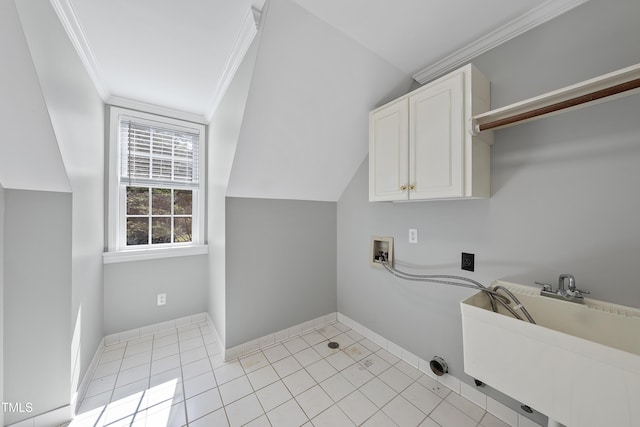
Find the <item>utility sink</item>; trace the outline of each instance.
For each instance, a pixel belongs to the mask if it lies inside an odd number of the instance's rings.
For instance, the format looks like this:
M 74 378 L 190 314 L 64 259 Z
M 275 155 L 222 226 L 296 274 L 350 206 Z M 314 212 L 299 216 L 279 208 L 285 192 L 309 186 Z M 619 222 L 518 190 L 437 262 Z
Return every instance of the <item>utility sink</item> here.
M 516 319 L 498 304 L 499 313 L 493 313 L 487 297 L 482 291 L 461 302 L 464 356 L 464 370 L 469 375 L 548 416 L 552 420 L 571 427 L 640 426 L 640 309 L 618 305 L 587 298 L 580 304 L 540 296 L 539 288 L 498 281 L 491 286 L 501 285 L 513 292 L 538 324 Z

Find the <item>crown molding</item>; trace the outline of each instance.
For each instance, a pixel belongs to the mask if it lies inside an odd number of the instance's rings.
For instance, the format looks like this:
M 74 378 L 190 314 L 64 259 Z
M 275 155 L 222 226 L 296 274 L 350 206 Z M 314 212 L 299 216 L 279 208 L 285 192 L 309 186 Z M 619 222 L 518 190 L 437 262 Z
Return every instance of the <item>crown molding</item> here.
M 260 28 L 263 10 L 255 6 L 251 6 L 251 13 L 253 14 L 253 18 L 257 28 Z
M 110 96 L 105 102 L 106 104 L 158 115 L 171 118 L 207 125 L 209 121 L 201 114 L 187 112 L 145 102 L 119 96 Z
M 96 89 L 103 101 L 107 101 L 111 94 L 102 76 L 94 55 L 75 13 L 71 0 L 50 0 L 53 7 L 68 36 L 77 52 Z
M 247 52 L 257 33 L 257 29 L 261 15 L 261 11 L 255 7 L 251 7 L 246 15 L 239 33 L 235 41 L 232 49 L 226 61 L 222 77 L 219 81 L 205 114 L 205 118 L 210 122 L 226 91 L 234 77 Z
M 218 84 L 204 115 L 186 112 L 114 95 L 109 90 L 98 65 L 94 55 L 72 5 L 72 0 L 50 0 L 58 17 L 101 98 L 106 104 L 150 112 L 161 115 L 204 124 L 210 122 L 216 109 L 225 93 L 251 44 L 257 33 L 257 29 L 262 16 L 262 10 L 255 6 L 250 7 L 231 51 L 227 59 L 222 77 Z
M 474 58 L 485 52 L 510 40 L 590 0 L 548 0 L 535 8 L 482 37 L 463 48 L 429 66 L 413 75 L 414 79 L 422 85 L 436 78 L 465 64 Z

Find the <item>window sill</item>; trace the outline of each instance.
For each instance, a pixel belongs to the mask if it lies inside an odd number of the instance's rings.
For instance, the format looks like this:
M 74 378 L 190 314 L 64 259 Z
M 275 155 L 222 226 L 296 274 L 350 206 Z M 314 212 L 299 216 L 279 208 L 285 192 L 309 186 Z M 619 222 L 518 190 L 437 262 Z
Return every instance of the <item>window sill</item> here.
M 106 264 L 157 259 L 187 256 L 200 255 L 208 253 L 208 245 L 195 245 L 193 246 L 143 249 L 108 252 L 103 252 L 103 263 Z

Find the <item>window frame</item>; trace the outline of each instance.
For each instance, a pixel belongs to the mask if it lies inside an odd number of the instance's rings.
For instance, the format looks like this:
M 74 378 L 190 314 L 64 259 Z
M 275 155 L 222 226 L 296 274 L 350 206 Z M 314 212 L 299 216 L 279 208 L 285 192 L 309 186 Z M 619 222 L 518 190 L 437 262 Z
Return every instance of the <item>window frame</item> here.
M 108 263 L 200 254 L 204 254 L 208 252 L 204 237 L 205 225 L 206 184 L 205 155 L 206 127 L 201 124 L 115 106 L 109 106 L 109 132 L 108 136 L 109 150 L 108 175 L 108 222 L 107 227 L 108 241 L 107 250 L 104 254 L 104 262 Z M 126 231 L 126 188 L 128 184 L 121 179 L 120 164 L 121 160 L 120 125 L 122 118 L 137 120 L 142 123 L 154 123 L 164 128 L 194 132 L 199 134 L 198 149 L 198 187 L 192 189 L 192 242 L 167 243 L 127 246 Z M 174 187 L 162 185 L 163 188 L 185 189 L 178 185 Z M 149 188 L 158 188 L 150 184 Z

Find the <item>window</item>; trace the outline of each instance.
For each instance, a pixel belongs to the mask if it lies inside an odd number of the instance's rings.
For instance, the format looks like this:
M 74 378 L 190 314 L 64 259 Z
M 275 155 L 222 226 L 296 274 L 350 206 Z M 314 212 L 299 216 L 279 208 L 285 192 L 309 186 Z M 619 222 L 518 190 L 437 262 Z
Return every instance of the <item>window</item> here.
M 118 252 L 149 249 L 173 249 L 203 245 L 204 195 L 204 126 L 188 122 L 111 107 L 109 183 L 110 187 L 109 208 L 109 252 Z

